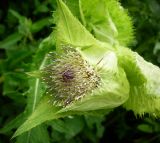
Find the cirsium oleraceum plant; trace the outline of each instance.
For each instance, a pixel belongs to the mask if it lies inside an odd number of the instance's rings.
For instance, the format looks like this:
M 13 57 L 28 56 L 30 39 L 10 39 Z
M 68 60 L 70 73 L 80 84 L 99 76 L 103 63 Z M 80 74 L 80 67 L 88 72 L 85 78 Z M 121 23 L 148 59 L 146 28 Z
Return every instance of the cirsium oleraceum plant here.
M 106 0 L 101 2 L 98 0 L 80 0 L 79 5 L 79 15 L 74 16 L 74 10 L 68 8 L 66 4 L 61 0 L 57 0 L 57 11 L 55 12 L 56 30 L 40 44 L 40 48 L 44 50 L 47 46 L 51 47 L 50 42 L 55 40 L 55 49 L 50 50 L 50 53 L 43 58 L 47 61 L 38 71 L 29 74 L 36 76 L 43 82 L 46 89 L 43 94 L 44 95 L 31 116 L 18 129 L 14 135 L 14 137 L 48 120 L 56 119 L 62 117 L 78 114 L 97 114 L 103 112 L 121 105 L 128 110 L 132 110 L 136 114 L 141 116 L 147 113 L 153 116 L 159 116 L 160 108 L 160 87 L 159 89 L 160 81 L 160 69 L 154 65 L 146 61 L 136 53 L 127 48 L 128 43 L 132 41 L 133 37 L 133 29 L 131 20 L 125 11 L 116 0 Z

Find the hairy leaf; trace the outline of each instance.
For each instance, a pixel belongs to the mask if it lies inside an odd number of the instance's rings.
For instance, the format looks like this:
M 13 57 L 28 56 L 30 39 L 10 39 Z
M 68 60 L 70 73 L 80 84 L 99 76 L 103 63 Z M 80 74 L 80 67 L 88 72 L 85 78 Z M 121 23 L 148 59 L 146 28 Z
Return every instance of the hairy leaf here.
M 127 12 L 120 4 L 117 0 L 102 0 L 101 2 L 98 0 L 81 0 L 82 9 L 85 20 L 87 24 L 86 27 L 94 34 L 96 38 L 102 41 L 111 43 L 112 44 L 119 43 L 122 45 L 128 45 L 133 39 L 133 29 L 131 19 L 128 15 Z

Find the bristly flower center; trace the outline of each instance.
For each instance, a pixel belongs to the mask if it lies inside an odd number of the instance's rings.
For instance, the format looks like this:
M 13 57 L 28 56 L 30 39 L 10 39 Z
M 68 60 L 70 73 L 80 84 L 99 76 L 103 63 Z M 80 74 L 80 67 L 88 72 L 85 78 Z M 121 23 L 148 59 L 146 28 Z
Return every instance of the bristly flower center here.
M 74 78 L 74 74 L 72 70 L 69 69 L 65 71 L 62 73 L 62 76 L 63 82 L 69 82 Z
M 100 78 L 97 74 L 94 68 L 90 65 L 89 65 L 87 61 L 83 59 L 79 52 L 72 48 L 67 47 L 65 52 L 59 56 L 54 57 L 53 53 L 50 54 L 52 62 L 51 64 L 45 67 L 42 71 L 42 75 L 43 75 L 42 79 L 47 85 L 47 92 L 53 97 L 53 101 L 58 104 L 64 106 L 65 106 L 76 100 L 80 99 L 88 93 L 92 93 L 93 90 L 98 87 L 98 86 L 100 82 Z

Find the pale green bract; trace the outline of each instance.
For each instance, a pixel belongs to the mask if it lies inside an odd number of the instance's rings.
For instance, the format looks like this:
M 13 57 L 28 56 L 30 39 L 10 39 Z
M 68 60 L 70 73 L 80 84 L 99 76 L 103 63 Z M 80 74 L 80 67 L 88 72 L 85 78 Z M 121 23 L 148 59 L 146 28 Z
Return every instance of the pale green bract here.
M 110 43 L 110 44 L 114 44 L 119 43 L 124 46 L 128 45 L 133 39 L 133 28 L 132 24 L 131 19 L 128 15 L 125 9 L 123 9 L 123 8 L 117 0 L 100 0 L 102 1 L 96 0 L 81 0 L 81 8 L 83 12 L 83 15 L 80 17 L 84 17 L 82 21 L 88 30 L 94 33 L 94 35 L 98 40 Z
M 133 31 L 132 29 L 132 25 L 124 10 L 120 6 L 118 2 L 114 0 L 102 0 L 106 7 L 102 6 L 98 0 L 92 0 L 92 6 L 103 7 L 102 12 L 101 11 L 96 15 L 92 13 L 92 7 L 89 7 L 88 1 L 83 0 L 79 0 L 82 21 L 82 24 L 78 19 L 73 16 L 68 7 L 64 4 L 62 0 L 57 0 L 58 8 L 56 13 L 57 17 L 56 38 L 56 50 L 60 52 L 60 45 L 63 44 L 71 45 L 76 48 L 76 49 L 89 64 L 96 68 L 101 69 L 99 73 L 103 84 L 91 94 L 87 94 L 81 100 L 75 101 L 65 107 L 58 107 L 47 102 L 51 98 L 48 96 L 44 96 L 41 100 L 32 114 L 18 129 L 15 133 L 13 137 L 15 137 L 46 121 L 76 114 L 98 114 L 102 110 L 106 110 L 114 108 L 121 105 L 127 109 L 133 110 L 135 114 L 143 115 L 145 113 L 149 113 L 150 115 L 159 116 L 160 108 L 159 109 L 160 91 L 160 78 L 160 69 L 152 64 L 147 62 L 136 53 L 131 51 L 130 49 L 124 48 L 132 38 Z M 120 15 L 126 20 L 124 24 L 120 18 L 116 18 L 116 14 L 121 10 Z M 96 25 L 96 18 L 98 22 L 101 19 L 109 22 L 105 26 L 103 22 L 99 25 Z M 53 40 L 53 36 L 51 34 L 44 42 L 48 42 Z M 92 27 L 95 35 L 92 35 L 86 28 L 90 29 Z M 130 36 L 126 40 L 127 28 Z M 92 19 L 86 19 L 89 14 Z M 42 43 L 39 47 L 45 48 Z M 107 13 L 102 13 L 105 8 Z M 113 40 L 105 39 L 106 36 Z M 87 24 L 91 24 L 87 28 Z

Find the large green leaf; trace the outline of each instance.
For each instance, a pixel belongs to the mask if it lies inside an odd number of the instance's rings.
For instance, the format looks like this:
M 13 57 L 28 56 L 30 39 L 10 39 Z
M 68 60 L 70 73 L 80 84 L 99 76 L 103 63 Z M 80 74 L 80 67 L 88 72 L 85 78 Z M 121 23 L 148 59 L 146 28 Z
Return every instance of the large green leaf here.
M 45 121 L 57 118 L 60 116 L 56 115 L 56 113 L 59 109 L 59 108 L 54 106 L 51 104 L 49 104 L 49 98 L 47 97 L 45 97 L 41 102 L 33 113 L 18 129 L 13 136 L 14 137 L 15 137 L 21 134 L 42 123 Z
M 126 103 L 124 105 L 127 109 L 132 110 L 137 114 L 144 115 L 144 113 L 148 113 L 151 115 L 155 116 L 159 116 L 160 108 L 160 86 L 159 88 L 160 82 L 159 78 L 160 76 L 160 69 L 156 66 L 148 62 L 147 62 L 141 57 L 138 54 L 134 53 L 135 55 L 136 65 L 139 70 L 141 74 L 137 74 L 139 75 L 139 79 L 137 78 L 134 79 L 134 81 L 142 84 L 139 84 L 131 85 L 130 92 L 130 96 Z M 141 83 L 141 75 L 146 79 L 145 82 Z M 130 68 L 131 71 L 131 67 L 127 67 Z M 132 79 L 134 78 L 133 76 Z
M 69 43 L 78 46 L 82 47 L 85 46 L 89 46 L 95 44 L 96 40 L 85 28 L 72 14 L 68 8 L 61 0 L 57 0 L 58 8 L 57 13 L 58 17 L 57 26 L 57 31 L 56 35 L 57 41 L 62 42 Z

